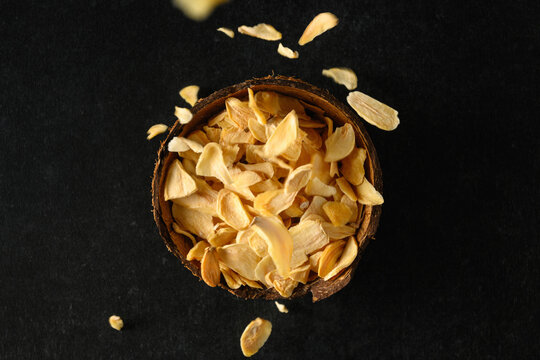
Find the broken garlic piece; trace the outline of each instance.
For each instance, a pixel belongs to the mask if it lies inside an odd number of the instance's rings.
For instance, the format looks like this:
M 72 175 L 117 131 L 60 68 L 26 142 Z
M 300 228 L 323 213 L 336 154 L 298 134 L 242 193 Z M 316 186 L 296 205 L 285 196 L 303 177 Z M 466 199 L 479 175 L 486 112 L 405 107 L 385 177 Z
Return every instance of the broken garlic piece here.
M 249 323 L 245 329 L 241 336 L 240 343 L 243 354 L 246 357 L 250 357 L 258 352 L 265 343 L 269 337 L 271 333 L 272 329 L 272 325 L 270 321 L 261 318 L 257 318 Z
M 160 134 L 164 133 L 168 129 L 167 125 L 161 124 L 156 124 L 152 126 L 147 130 L 148 137 L 147 135 L 147 140 L 149 140 Z
M 189 85 L 180 90 L 179 95 L 189 104 L 193 107 L 196 103 L 198 99 L 198 93 L 200 89 L 200 87 L 196 85 Z
M 277 52 L 281 55 L 287 58 L 292 59 L 296 59 L 300 56 L 299 55 L 298 51 L 293 51 L 293 50 L 289 48 L 284 46 L 280 43 L 278 46 Z
M 333 79 L 337 83 L 346 87 L 349 91 L 354 90 L 357 86 L 357 77 L 353 70 L 349 68 L 341 67 L 335 67 L 337 68 L 323 69 L 322 71 L 322 75 Z
M 112 328 L 119 331 L 123 328 L 124 324 L 123 320 L 118 316 L 117 315 L 113 315 L 109 317 L 109 323 Z
M 233 38 L 234 38 L 235 34 L 233 30 L 225 27 L 221 27 L 216 30 L 219 31 L 227 35 L 228 37 Z
M 271 25 L 262 23 L 261 23 L 251 27 L 244 25 L 238 27 L 238 32 L 242 34 L 258 38 L 269 41 L 276 41 L 282 39 L 282 34 L 278 31 Z
M 288 311 L 287 307 L 283 304 L 282 304 L 277 301 L 275 301 L 275 304 L 279 312 L 284 313 L 288 313 Z
M 215 247 L 206 247 L 203 257 L 201 261 L 201 276 L 204 282 L 211 287 L 217 286 L 220 282 L 221 273 Z
M 217 213 L 220 218 L 236 230 L 242 230 L 249 226 L 251 221 L 251 217 L 244 207 L 242 202 L 238 195 L 231 191 L 226 189 L 223 189 L 219 191 L 217 199 Z
M 383 103 L 365 94 L 358 91 L 354 91 L 347 96 L 347 100 L 350 106 L 367 122 L 383 130 L 390 131 L 396 129 L 400 122 L 397 111 Z
M 269 138 L 264 146 L 263 151 L 265 158 L 271 158 L 276 157 L 286 152 L 291 145 L 295 142 L 299 129 L 298 117 L 295 111 L 293 109 L 279 124 Z
M 324 276 L 324 280 L 327 281 L 336 275 L 342 270 L 350 266 L 355 259 L 357 255 L 358 251 L 358 247 L 356 241 L 352 235 L 348 240 L 339 259 L 333 269 Z
M 342 226 L 346 224 L 350 221 L 352 216 L 352 212 L 350 208 L 346 205 L 340 202 L 330 201 L 325 203 L 322 207 L 323 210 L 334 226 Z
M 302 46 L 312 41 L 316 37 L 337 25 L 339 21 L 337 17 L 334 14 L 327 12 L 321 13 L 314 17 L 314 18 L 307 26 L 298 42 L 298 44 Z
M 175 137 L 169 141 L 168 146 L 168 152 L 182 152 L 191 150 L 197 153 L 201 153 L 203 150 L 203 145 L 202 145 L 196 141 L 187 138 L 181 137 Z
M 194 245 L 190 250 L 186 256 L 186 259 L 189 261 L 198 260 L 196 261 L 201 261 L 204 256 L 206 248 L 210 246 L 206 241 L 200 241 Z
M 319 260 L 318 275 L 323 278 L 332 270 L 337 262 L 343 251 L 345 244 L 345 240 L 338 240 L 327 245 L 323 251 Z

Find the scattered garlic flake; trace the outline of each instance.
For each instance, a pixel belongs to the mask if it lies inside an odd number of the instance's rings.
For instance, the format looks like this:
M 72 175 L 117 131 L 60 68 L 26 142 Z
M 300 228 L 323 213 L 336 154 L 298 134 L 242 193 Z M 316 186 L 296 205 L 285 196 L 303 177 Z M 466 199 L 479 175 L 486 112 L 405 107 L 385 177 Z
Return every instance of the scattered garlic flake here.
M 299 55 L 298 51 L 293 51 L 293 50 L 289 48 L 284 46 L 280 43 L 278 46 L 277 52 L 281 55 L 290 59 L 296 59 L 300 56 Z
M 219 31 L 227 35 L 228 37 L 233 38 L 234 38 L 235 34 L 233 30 L 225 27 L 221 27 L 216 30 Z
M 349 90 L 354 90 L 357 86 L 357 77 L 353 70 L 347 68 L 341 67 L 343 68 L 338 68 L 322 69 L 322 75 L 333 79 L 337 83 L 345 86 Z
M 184 14 L 184 15 L 193 20 L 198 21 L 202 21 L 209 17 L 210 15 L 217 6 L 228 1 L 229 0 L 173 0 L 173 5 L 180 9 Z
M 276 41 L 282 39 L 282 34 L 271 25 L 262 23 L 251 27 L 243 25 L 238 28 L 238 32 L 242 34 L 258 38 L 269 41 Z
M 123 320 L 118 316 L 116 315 L 111 315 L 109 319 L 109 323 L 112 328 L 119 331 L 123 328 L 124 324 Z
M 283 304 L 282 304 L 277 301 L 275 301 L 275 304 L 278 310 L 282 313 L 288 313 L 288 311 L 287 307 Z
M 301 37 L 297 43 L 302 46 L 312 41 L 316 37 L 337 25 L 339 21 L 337 17 L 333 14 L 328 12 L 318 14 L 310 23 L 309 23 Z
M 272 329 L 272 325 L 270 321 L 260 318 L 256 318 L 246 327 L 242 335 L 240 340 L 241 348 L 243 353 L 245 357 L 250 357 L 259 351 L 259 350 L 264 344 L 270 336 Z
M 400 122 L 397 111 L 392 108 L 365 94 L 355 90 L 348 95 L 347 100 L 350 106 L 365 120 L 369 123 L 383 130 L 390 131 L 396 129 Z
M 193 116 L 193 115 L 190 110 L 186 108 L 176 107 L 175 108 L 175 115 L 180 123 L 181 124 L 186 124 L 190 122 Z
M 200 88 L 196 85 L 189 85 L 180 90 L 179 94 L 184 100 L 192 106 L 194 106 L 196 103 L 198 99 L 198 92 Z
M 148 137 L 147 135 L 147 139 L 149 140 L 160 134 L 165 132 L 168 128 L 167 125 L 161 124 L 157 124 L 152 126 L 147 130 Z

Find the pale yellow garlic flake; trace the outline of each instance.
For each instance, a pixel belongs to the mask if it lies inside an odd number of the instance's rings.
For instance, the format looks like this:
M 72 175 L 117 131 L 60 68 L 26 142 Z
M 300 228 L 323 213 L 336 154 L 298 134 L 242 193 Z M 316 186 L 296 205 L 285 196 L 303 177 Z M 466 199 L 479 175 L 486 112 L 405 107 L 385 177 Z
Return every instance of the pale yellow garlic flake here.
M 198 99 L 199 86 L 195 85 L 189 85 L 180 90 L 179 94 L 184 100 L 192 106 L 194 106 L 196 103 Z
M 400 122 L 398 116 L 398 112 L 392 108 L 365 94 L 355 90 L 348 95 L 347 100 L 350 106 L 365 120 L 369 123 L 383 130 L 390 131 L 396 129 Z
M 282 34 L 278 31 L 271 25 L 262 23 L 261 23 L 251 27 L 244 25 L 238 27 L 238 32 L 242 34 L 247 35 L 269 41 L 276 41 L 282 39 Z
M 339 67 L 335 68 L 325 69 L 322 71 L 322 75 L 333 79 L 337 83 L 345 86 L 349 90 L 354 90 L 357 86 L 357 77 L 353 70 L 349 68 L 342 67 L 338 68 Z
M 333 14 L 328 12 L 318 14 L 310 23 L 309 23 L 301 37 L 297 43 L 302 46 L 312 41 L 316 37 L 337 25 L 339 21 L 337 17 Z

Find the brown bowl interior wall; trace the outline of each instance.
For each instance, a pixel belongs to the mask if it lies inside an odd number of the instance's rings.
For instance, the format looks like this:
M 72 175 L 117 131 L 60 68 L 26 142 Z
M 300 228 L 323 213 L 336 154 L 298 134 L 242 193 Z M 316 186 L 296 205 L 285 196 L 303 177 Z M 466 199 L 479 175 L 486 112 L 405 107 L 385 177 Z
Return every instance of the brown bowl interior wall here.
M 184 136 L 203 125 L 213 116 L 225 108 L 225 100 L 229 97 L 246 98 L 248 87 L 255 91 L 272 91 L 297 98 L 323 109 L 336 125 L 351 124 L 355 130 L 357 144 L 367 149 L 368 156 L 365 163 L 366 178 L 382 193 L 382 173 L 375 149 L 359 117 L 346 106 L 326 91 L 294 78 L 278 76 L 271 76 L 263 78 L 251 80 L 222 89 L 199 101 L 192 109 L 194 115 L 190 124 L 182 125 L 177 121 L 161 145 L 154 172 L 152 186 L 154 217 L 160 233 L 170 251 L 181 260 L 184 265 L 196 276 L 200 278 L 200 264 L 196 261 L 186 261 L 186 256 L 192 246 L 191 240 L 184 236 L 174 232 L 172 228 L 173 220 L 170 203 L 164 200 L 162 185 L 170 163 L 179 156 L 175 153 L 168 153 L 166 144 L 175 136 Z M 321 300 L 337 292 L 349 283 L 363 251 L 370 239 L 374 237 L 378 224 L 382 206 L 363 206 L 363 218 L 357 233 L 359 248 L 358 256 L 352 265 L 337 276 L 327 281 L 319 278 L 308 284 L 299 284 L 291 297 L 304 296 L 308 291 L 312 292 L 313 301 Z M 278 299 L 282 297 L 273 289 L 258 290 L 244 286 L 236 290 L 230 289 L 225 285 L 219 285 L 223 288 L 240 297 L 247 299 L 259 298 L 272 299 Z

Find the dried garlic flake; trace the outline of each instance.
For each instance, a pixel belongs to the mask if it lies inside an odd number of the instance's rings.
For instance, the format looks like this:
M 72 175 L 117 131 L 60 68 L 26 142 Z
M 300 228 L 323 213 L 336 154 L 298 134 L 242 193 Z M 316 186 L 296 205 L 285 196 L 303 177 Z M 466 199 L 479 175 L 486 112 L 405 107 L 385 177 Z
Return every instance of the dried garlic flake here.
M 147 135 L 147 139 L 149 140 L 160 134 L 165 132 L 168 128 L 167 125 L 161 124 L 157 124 L 152 126 L 147 130 L 148 137 Z
M 327 138 L 325 142 L 326 150 L 325 158 L 324 159 L 326 162 L 337 161 L 341 160 L 349 155 L 353 150 L 355 146 L 355 136 L 353 128 L 348 122 L 344 126 L 336 128 L 333 134 Z
M 337 83 L 345 86 L 349 90 L 354 90 L 357 86 L 357 77 L 353 70 L 347 68 L 341 67 L 343 68 L 338 68 L 322 69 L 322 75 L 333 79 Z
M 229 0 L 173 0 L 173 4 L 177 7 L 190 19 L 198 21 L 202 21 L 206 19 L 213 12 L 214 8 L 223 3 L 227 2 Z
M 288 311 L 287 307 L 283 304 L 279 303 L 280 302 L 275 301 L 275 304 L 278 310 L 282 313 L 288 313 Z
M 271 25 L 262 23 L 255 26 L 251 27 L 243 25 L 238 28 L 238 32 L 242 34 L 247 35 L 269 41 L 276 41 L 282 39 L 282 34 Z
M 109 319 L 109 323 L 112 328 L 119 331 L 123 328 L 124 324 L 123 320 L 118 316 L 116 315 L 111 315 Z
M 272 325 L 270 321 L 261 318 L 257 318 L 249 323 L 245 329 L 241 337 L 240 342 L 241 348 L 243 353 L 245 357 L 250 357 L 259 351 L 259 350 L 264 344 L 270 336 L 272 329 Z
M 289 48 L 284 46 L 280 43 L 278 46 L 277 52 L 281 55 L 288 58 L 292 59 L 296 59 L 300 56 L 299 55 L 298 51 L 293 51 L 293 50 Z
M 339 21 L 337 17 L 333 14 L 328 12 L 318 14 L 310 23 L 309 23 L 301 37 L 297 43 L 302 46 L 312 41 L 316 37 L 337 25 Z
M 221 27 L 216 30 L 219 31 L 227 35 L 228 37 L 233 38 L 234 38 L 235 34 L 233 30 L 225 27 Z
M 198 99 L 198 92 L 200 88 L 196 85 L 189 85 L 191 86 L 187 86 L 180 90 L 179 94 L 184 100 L 192 106 L 194 106 L 196 103 Z
M 389 131 L 394 130 L 398 126 L 400 122 L 397 111 L 390 107 L 369 96 L 358 91 L 354 91 L 348 95 L 347 100 L 350 106 L 365 120 L 369 123 L 383 130 Z
M 175 108 L 175 115 L 180 123 L 181 124 L 186 124 L 190 122 L 193 116 L 193 115 L 190 110 L 186 108 L 176 107 Z

